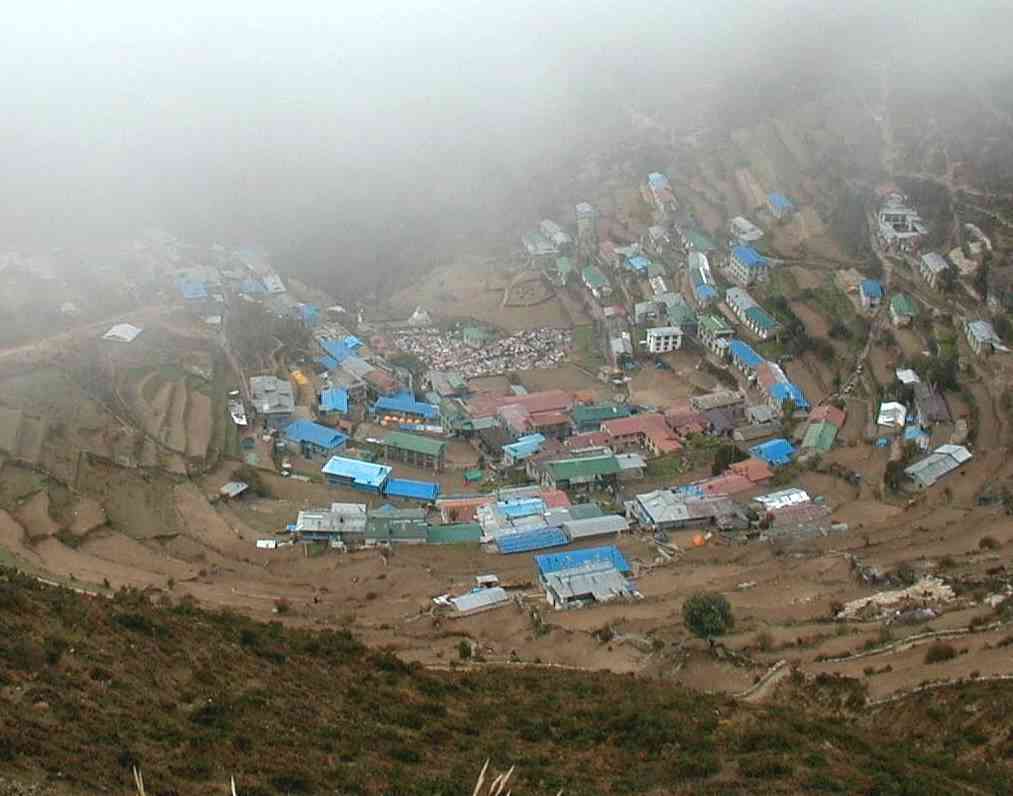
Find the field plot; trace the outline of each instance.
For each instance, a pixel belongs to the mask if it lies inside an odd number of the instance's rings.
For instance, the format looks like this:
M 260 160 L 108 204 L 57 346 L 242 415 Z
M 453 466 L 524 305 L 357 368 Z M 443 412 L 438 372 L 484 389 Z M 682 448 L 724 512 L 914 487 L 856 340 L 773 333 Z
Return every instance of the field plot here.
M 488 324 L 511 331 L 543 327 L 568 328 L 572 322 L 567 310 L 554 295 L 535 305 L 517 307 L 503 306 L 504 293 L 510 283 L 510 276 L 497 268 L 496 263 L 485 261 L 470 261 L 439 268 L 425 276 L 421 282 L 405 288 L 391 297 L 390 304 L 396 315 L 407 318 L 415 307 L 421 305 L 434 317 L 451 318 L 477 318 Z
M 212 402 L 208 394 L 208 383 L 171 365 L 155 368 L 131 368 L 124 372 L 121 394 L 131 413 L 145 433 L 176 453 L 197 458 L 203 458 L 210 444 L 212 420 Z

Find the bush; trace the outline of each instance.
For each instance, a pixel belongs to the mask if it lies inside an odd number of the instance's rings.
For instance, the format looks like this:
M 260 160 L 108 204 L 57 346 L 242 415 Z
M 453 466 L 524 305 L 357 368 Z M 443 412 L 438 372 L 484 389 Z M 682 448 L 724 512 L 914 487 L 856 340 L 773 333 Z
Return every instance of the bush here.
M 467 640 L 463 639 L 458 643 L 458 652 L 460 660 L 469 660 L 472 656 L 472 648 L 470 643 Z
M 683 618 L 688 629 L 698 637 L 705 638 L 722 635 L 734 627 L 734 619 L 729 601 L 722 595 L 714 593 L 697 593 L 686 600 L 682 608 Z
M 996 550 L 1002 545 L 995 537 L 989 536 L 984 536 L 979 540 L 978 547 L 982 550 Z
M 946 661 L 954 658 L 958 655 L 955 649 L 952 645 L 945 642 L 937 641 L 930 645 L 925 654 L 925 664 L 932 664 Z

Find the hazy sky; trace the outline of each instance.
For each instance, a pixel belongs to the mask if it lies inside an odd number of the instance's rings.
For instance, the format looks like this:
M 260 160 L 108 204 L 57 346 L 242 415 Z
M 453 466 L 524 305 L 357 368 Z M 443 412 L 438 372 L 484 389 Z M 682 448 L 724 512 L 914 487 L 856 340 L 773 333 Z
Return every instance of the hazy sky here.
M 3 147 L 0 231 L 13 240 L 29 231 L 38 240 L 101 224 L 178 218 L 226 235 L 299 228 L 297 222 L 337 229 L 402 202 L 460 200 L 460 193 L 497 189 L 488 182 L 518 174 L 562 146 L 579 147 L 588 129 L 586 98 L 622 86 L 618 100 L 638 103 L 638 85 L 650 97 L 677 97 L 682 86 L 758 59 L 789 57 L 795 49 L 825 50 L 829 57 L 861 57 L 870 40 L 857 18 L 882 22 L 881 4 L 864 0 L 843 10 L 784 0 L 747 3 L 726 0 L 605 2 L 489 0 L 326 2 L 111 2 L 78 0 L 64 3 L 32 2 L 5 11 L 0 62 L 0 142 Z M 913 4 L 890 7 L 914 41 L 932 45 L 945 36 L 1009 30 L 979 10 L 985 3 L 940 13 Z M 959 62 L 982 56 L 951 48 L 946 60 Z M 597 113 L 621 116 L 622 108 L 595 109 Z

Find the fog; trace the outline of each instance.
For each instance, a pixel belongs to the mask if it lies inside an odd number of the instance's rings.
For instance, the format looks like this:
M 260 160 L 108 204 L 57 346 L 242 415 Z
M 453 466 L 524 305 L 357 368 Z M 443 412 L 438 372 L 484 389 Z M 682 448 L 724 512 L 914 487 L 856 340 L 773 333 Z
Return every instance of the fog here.
M 585 157 L 627 134 L 631 109 L 645 110 L 687 130 L 705 124 L 708 110 L 748 99 L 754 81 L 784 81 L 786 102 L 798 91 L 820 91 L 848 69 L 901 61 L 928 82 L 958 76 L 972 80 L 1005 59 L 1001 38 L 1009 30 L 1010 11 L 985 2 L 965 3 L 952 10 L 862 2 L 828 10 L 786 0 L 755 3 L 670 0 L 626 2 L 434 2 L 198 3 L 185 0 L 152 8 L 137 2 L 38 3 L 7 12 L 0 62 L 3 161 L 0 230 L 10 247 L 59 245 L 106 235 L 124 235 L 151 223 L 206 241 L 262 243 L 297 269 L 353 269 L 378 258 L 370 250 L 426 249 L 432 237 L 502 240 L 517 213 L 535 212 L 539 181 L 558 182 Z

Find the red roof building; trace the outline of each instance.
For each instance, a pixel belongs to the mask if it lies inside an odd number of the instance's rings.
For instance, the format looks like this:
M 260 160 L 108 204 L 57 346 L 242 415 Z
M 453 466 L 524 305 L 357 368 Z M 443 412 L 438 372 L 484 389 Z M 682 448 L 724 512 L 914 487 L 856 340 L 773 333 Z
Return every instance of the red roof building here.
M 500 408 L 509 405 L 517 405 L 522 407 L 530 414 L 554 411 L 567 412 L 573 405 L 573 397 L 571 393 L 566 391 L 557 389 L 531 393 L 521 396 L 510 394 L 506 395 L 498 394 L 485 394 L 477 396 L 466 403 L 469 414 L 473 417 L 494 416 Z
M 675 434 L 669 427 L 663 415 L 659 414 L 641 414 L 603 422 L 600 429 L 608 435 L 610 447 L 617 453 L 625 452 L 634 449 L 644 449 L 654 456 L 660 456 L 681 451 L 683 446 Z
M 825 404 L 816 408 L 810 412 L 809 417 L 810 422 L 813 423 L 825 421 L 833 424 L 839 429 L 843 428 L 846 421 L 846 412 L 830 404 Z
M 773 473 L 767 463 L 755 457 L 750 457 L 749 459 L 731 464 L 729 467 L 729 471 L 745 478 L 755 485 L 766 484 L 771 478 Z

